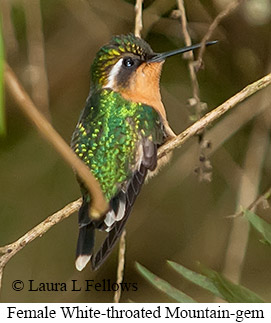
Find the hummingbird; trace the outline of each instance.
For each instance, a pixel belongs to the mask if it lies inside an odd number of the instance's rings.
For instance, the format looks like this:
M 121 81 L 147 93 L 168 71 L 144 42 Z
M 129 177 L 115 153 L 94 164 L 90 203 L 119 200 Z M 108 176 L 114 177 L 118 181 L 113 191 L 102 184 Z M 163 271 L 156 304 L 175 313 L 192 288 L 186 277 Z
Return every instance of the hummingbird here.
M 162 66 L 166 58 L 199 48 L 200 44 L 190 46 L 162 53 L 155 53 L 147 42 L 131 34 L 112 37 L 111 41 L 99 50 L 91 67 L 91 83 L 90 92 L 72 137 L 71 147 L 79 157 L 88 167 L 99 183 L 102 191 L 109 206 L 106 212 L 97 216 L 91 205 L 92 199 L 80 178 L 78 180 L 82 195 L 82 204 L 78 212 L 79 232 L 76 253 L 75 267 L 80 271 L 91 261 L 92 269 L 96 271 L 109 255 L 121 234 L 136 199 L 147 176 L 154 174 L 161 165 L 167 161 L 167 157 L 157 160 L 157 151 L 160 146 L 175 136 L 168 123 L 164 106 L 161 99 L 160 88 L 160 77 Z M 95 234 L 96 229 L 107 232 L 105 240 L 94 254 Z M 216 42 L 209 42 L 205 45 L 213 44 Z

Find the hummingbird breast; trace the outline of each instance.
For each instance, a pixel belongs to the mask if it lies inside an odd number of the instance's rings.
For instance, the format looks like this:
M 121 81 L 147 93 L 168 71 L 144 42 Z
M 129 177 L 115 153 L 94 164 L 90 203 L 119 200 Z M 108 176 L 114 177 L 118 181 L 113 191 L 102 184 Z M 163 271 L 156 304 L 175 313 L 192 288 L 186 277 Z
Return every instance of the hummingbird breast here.
M 123 88 L 120 87 L 118 90 L 125 99 L 134 102 L 142 103 L 152 107 L 164 118 L 166 118 L 165 110 L 163 104 L 161 100 L 160 87 L 160 76 L 163 62 L 149 64 L 147 63 L 142 63 L 137 69 L 131 76 L 127 86 Z
M 162 122 L 165 129 L 167 140 L 176 136 L 175 134 L 168 124 L 166 113 L 163 103 L 161 99 L 160 86 L 160 76 L 162 68 L 163 62 L 164 61 L 160 62 L 148 64 L 149 63 L 143 63 L 137 68 L 136 72 L 132 74 L 128 83 L 128 86 L 124 87 L 119 87 L 117 89 L 124 99 L 134 102 L 142 103 L 151 107 L 161 116 Z
M 138 168 L 142 159 L 142 149 L 141 145 L 144 137 L 154 139 L 152 133 L 160 132 L 159 141 L 163 140 L 162 128 L 155 131 L 160 121 L 160 117 L 155 110 L 140 103 L 125 100 L 120 94 L 105 88 L 99 93 L 93 93 L 78 124 L 72 140 L 72 146 L 78 155 L 88 166 L 100 184 L 102 190 L 108 202 L 116 195 L 119 190 L 124 188 L 131 177 L 133 172 Z

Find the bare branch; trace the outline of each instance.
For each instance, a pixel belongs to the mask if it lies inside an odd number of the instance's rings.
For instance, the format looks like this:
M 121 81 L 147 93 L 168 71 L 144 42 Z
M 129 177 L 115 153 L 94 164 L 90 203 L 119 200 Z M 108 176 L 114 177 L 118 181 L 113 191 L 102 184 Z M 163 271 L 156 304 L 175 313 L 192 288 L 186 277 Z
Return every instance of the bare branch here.
M 191 115 L 194 119 L 199 120 L 202 116 L 207 106 L 208 105 L 200 101 L 200 91 L 195 66 L 194 56 L 193 51 L 188 51 L 190 52 L 185 53 L 185 57 L 187 57 L 189 61 L 188 62 L 189 73 L 191 81 L 192 91 L 193 95 L 188 101 L 192 109 L 193 106 L 195 112 L 192 112 Z M 204 139 L 205 132 L 201 131 L 198 135 L 200 152 L 199 150 L 199 166 L 197 166 L 195 170 L 197 174 L 200 181 L 210 181 L 212 177 L 212 168 L 211 163 L 207 156 L 206 152 L 211 146 L 209 142 Z M 180 17 L 181 20 L 182 32 L 183 33 L 186 46 L 191 46 L 192 42 L 188 29 L 187 25 L 187 21 L 185 8 L 183 0 L 177 0 L 178 8 L 179 9 L 172 13 L 176 17 Z
M 238 0 L 231 3 L 227 6 L 225 10 L 221 11 L 210 26 L 207 32 L 203 38 L 201 44 L 198 61 L 194 61 L 194 55 L 192 51 L 185 54 L 189 61 L 188 65 L 192 88 L 193 96 L 189 101 L 190 105 L 195 107 L 195 115 L 197 120 L 201 118 L 203 112 L 207 105 L 200 100 L 200 91 L 196 73 L 202 65 L 202 59 L 205 48 L 205 43 L 210 37 L 213 32 L 217 27 L 221 20 L 232 12 L 243 0 Z M 195 170 L 199 177 L 199 181 L 210 181 L 212 177 L 212 167 L 210 162 L 207 156 L 206 151 L 210 146 L 210 142 L 204 139 L 205 134 L 204 130 L 197 133 L 199 137 L 200 152 L 199 165 Z M 173 11 L 173 17 L 181 19 L 181 24 L 185 42 L 186 46 L 190 46 L 192 43 L 190 35 L 188 30 L 187 23 L 185 8 L 183 0 L 177 0 L 178 10 Z
M 205 115 L 199 120 L 192 125 L 174 138 L 170 140 L 160 147 L 158 153 L 158 159 L 164 156 L 183 144 L 190 138 L 208 126 L 214 121 L 221 117 L 225 113 L 250 96 L 255 93 L 271 84 L 271 72 L 264 77 L 249 85 L 235 95 L 213 110 Z
M 135 18 L 135 30 L 134 32 L 135 36 L 140 37 L 141 37 L 141 31 L 143 27 L 142 20 L 142 9 L 143 1 L 145 0 L 136 0 L 135 9 L 135 13 L 136 17 Z
M 101 213 L 107 209 L 107 204 L 101 191 L 99 184 L 92 175 L 87 166 L 74 154 L 70 148 L 48 122 L 37 110 L 35 106 L 17 79 L 10 67 L 6 63 L 5 68 L 5 79 L 7 87 L 19 106 L 26 115 L 34 124 L 41 133 L 54 147 L 68 163 L 69 165 L 73 167 L 84 182 L 93 198 L 93 205 L 96 210 Z M 222 115 L 253 94 L 271 84 L 271 74 L 269 74 L 259 80 L 249 85 L 241 91 L 218 107 L 207 114 L 175 138 L 167 142 L 159 149 L 158 158 L 164 156 L 183 144 L 194 135 L 199 133 Z M 8 261 L 30 242 L 46 233 L 51 227 L 68 217 L 74 212 L 78 210 L 82 202 L 81 198 L 66 206 L 46 219 L 14 242 L 0 248 L 0 290 L 2 279 L 3 271 Z M 220 21 L 240 4 L 242 0 L 234 2 L 218 15 L 210 27 L 202 42 L 203 44 L 208 39 Z M 119 259 L 117 274 L 117 282 L 120 283 L 123 279 L 125 248 L 125 231 L 120 238 Z M 140 37 L 142 26 L 142 6 L 143 0 L 136 0 L 136 15 L 135 34 Z M 191 40 L 187 31 L 185 13 L 184 11 L 184 17 L 183 30 L 187 45 L 191 44 Z M 193 91 L 193 95 L 199 99 L 199 93 L 198 84 L 194 83 L 191 73 L 192 86 L 197 85 Z M 117 292 L 114 296 L 114 301 L 119 302 L 121 294 Z M 204 51 L 204 47 L 201 47 L 199 58 L 201 61 Z M 270 190 L 263 196 L 270 196 Z M 193 72 L 196 79 L 196 74 L 193 66 Z M 183 4 L 183 0 L 178 0 L 178 2 Z M 185 35 L 186 31 L 189 36 Z M 194 93 L 196 90 L 197 97 Z
M 0 290 L 1 286 L 3 271 L 5 266 L 10 259 L 28 244 L 37 238 L 40 237 L 56 224 L 60 222 L 64 219 L 68 217 L 73 213 L 78 210 L 82 202 L 81 197 L 77 200 L 72 202 L 67 205 L 62 209 L 52 215 L 48 217 L 42 222 L 29 231 L 21 237 L 16 241 L 12 243 L 0 248 L 0 254 L 2 254 L 0 258 Z
M 247 207 L 240 207 L 240 211 L 239 211 L 236 213 L 235 214 L 226 216 L 226 218 L 236 218 L 240 217 L 244 215 L 244 210 L 251 210 L 256 209 L 259 205 L 263 204 L 264 207 L 269 207 L 268 204 L 268 199 L 270 199 L 271 195 L 271 187 L 269 187 L 263 194 L 259 196 Z
M 255 209 L 261 204 L 266 205 L 267 200 L 270 199 L 271 195 L 271 187 L 270 187 L 261 195 L 246 208 L 246 209 L 251 210 Z M 228 216 L 228 218 L 234 218 L 238 217 L 243 216 L 244 212 L 244 211 L 243 207 L 239 212 L 233 215 Z
M 194 66 L 194 56 L 193 51 L 190 51 L 186 53 L 186 54 L 189 60 L 188 67 L 189 67 L 189 71 L 191 82 L 193 94 L 193 97 L 196 101 L 196 105 L 195 103 L 197 115 L 198 120 L 200 117 L 200 110 L 199 103 L 200 105 L 199 90 L 199 86 Z M 184 37 L 185 45 L 189 47 L 192 43 L 192 42 L 187 26 L 187 21 L 185 9 L 183 0 L 177 0 L 178 8 L 177 12 L 178 11 L 177 15 L 179 15 L 181 22 L 182 30 Z
M 158 159 L 169 153 L 183 144 L 190 138 L 194 136 L 197 132 L 208 126 L 222 115 L 253 94 L 271 84 L 271 73 L 249 85 L 215 109 L 208 113 L 202 118 L 173 139 L 164 144 L 158 151 Z M 69 216 L 69 215 L 78 210 L 81 204 L 81 199 L 78 199 L 49 217 L 16 241 L 15 242 L 0 248 L 1 257 L 0 258 L 0 289 L 3 270 L 8 261 L 20 250 L 29 243 L 46 232 L 53 226 Z M 21 94 L 21 88 L 19 94 L 19 101 L 22 105 L 25 97 L 25 96 Z M 120 271 L 123 265 L 119 264 Z M 21 87 L 19 82 L 16 86 Z M 120 251 L 125 249 L 121 246 Z M 265 195 L 269 194 L 269 190 Z
M 61 156 L 76 172 L 83 181 L 90 193 L 93 199 L 92 206 L 93 210 L 92 214 L 99 213 L 97 214 L 102 214 L 107 210 L 108 206 L 98 182 L 92 174 L 89 169 L 76 155 L 68 145 L 35 106 L 28 95 L 25 91 L 12 70 L 7 63 L 5 66 L 5 79 L 6 85 L 12 95 L 17 102 L 18 106 L 31 121 L 48 142 L 51 143 L 56 150 Z
M 124 230 L 121 236 L 119 244 L 119 253 L 118 257 L 119 257 L 118 261 L 117 278 L 117 284 L 120 284 L 123 280 L 124 269 L 125 261 L 125 256 L 126 244 L 125 242 L 126 230 Z M 115 292 L 114 297 L 114 301 L 115 303 L 119 303 L 121 295 L 121 288 L 120 288 Z

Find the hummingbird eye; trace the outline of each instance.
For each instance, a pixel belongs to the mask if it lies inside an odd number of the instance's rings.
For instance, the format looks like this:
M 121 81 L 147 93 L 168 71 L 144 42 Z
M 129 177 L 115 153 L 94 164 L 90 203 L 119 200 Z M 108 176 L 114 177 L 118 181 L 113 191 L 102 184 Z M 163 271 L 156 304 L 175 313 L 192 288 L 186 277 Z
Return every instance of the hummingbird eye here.
M 130 57 L 125 58 L 123 60 L 123 64 L 124 66 L 129 68 L 133 66 L 135 64 L 134 60 Z

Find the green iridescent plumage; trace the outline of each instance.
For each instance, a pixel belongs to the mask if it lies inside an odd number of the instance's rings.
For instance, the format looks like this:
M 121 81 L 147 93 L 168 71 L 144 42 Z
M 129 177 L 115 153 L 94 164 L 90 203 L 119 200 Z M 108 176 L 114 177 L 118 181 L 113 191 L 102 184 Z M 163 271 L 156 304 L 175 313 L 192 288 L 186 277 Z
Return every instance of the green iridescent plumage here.
M 130 102 L 122 98 L 120 94 L 108 89 L 104 89 L 92 95 L 86 107 L 74 133 L 72 141 L 72 146 L 77 154 L 88 166 L 100 184 L 101 188 L 104 193 L 107 200 L 110 201 L 130 177 L 137 163 L 137 150 L 141 142 L 143 137 L 148 137 L 157 144 L 161 144 L 163 139 L 159 114 L 152 108 L 140 103 Z

